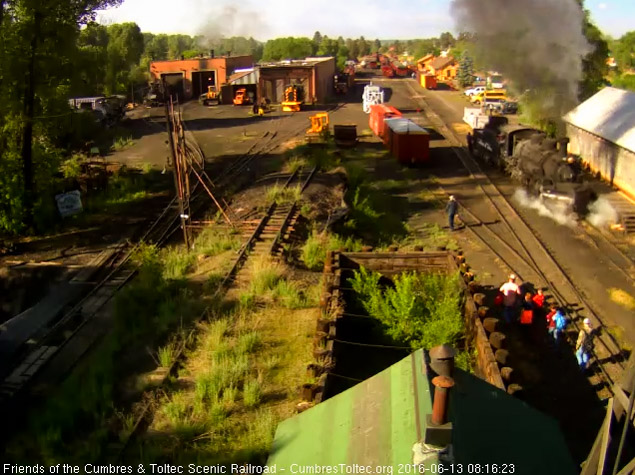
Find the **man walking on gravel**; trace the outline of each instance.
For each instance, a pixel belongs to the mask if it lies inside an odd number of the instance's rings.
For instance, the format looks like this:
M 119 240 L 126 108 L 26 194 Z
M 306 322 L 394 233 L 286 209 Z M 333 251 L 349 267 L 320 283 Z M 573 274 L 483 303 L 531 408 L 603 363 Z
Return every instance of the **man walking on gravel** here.
M 454 232 L 454 218 L 457 213 L 458 209 L 458 204 L 455 199 L 454 195 L 451 195 L 447 204 L 446 205 L 446 211 L 448 215 L 449 225 L 450 230 Z
M 587 369 L 593 342 L 593 328 L 589 318 L 585 318 L 583 321 L 583 326 L 578 335 L 578 338 L 576 344 L 576 356 L 580 368 L 583 372 Z
M 516 283 L 516 275 L 511 274 L 508 281 L 500 287 L 499 291 L 503 294 L 504 316 L 507 323 L 512 323 L 515 319 L 515 313 L 518 297 L 521 293 L 520 287 Z

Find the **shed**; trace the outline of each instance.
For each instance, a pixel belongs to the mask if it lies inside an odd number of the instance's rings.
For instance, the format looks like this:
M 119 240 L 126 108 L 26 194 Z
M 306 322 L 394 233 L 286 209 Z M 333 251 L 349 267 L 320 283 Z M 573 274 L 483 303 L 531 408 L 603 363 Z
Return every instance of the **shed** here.
M 432 386 L 429 380 L 424 350 L 417 350 L 382 372 L 278 425 L 268 465 L 280 473 L 361 473 L 362 468 L 371 467 L 370 473 L 424 473 L 412 466 L 414 445 L 425 437 L 427 416 L 432 410 Z M 452 423 L 452 452 L 455 464 L 462 464 L 462 473 L 496 473 L 573 475 L 578 473 L 556 422 L 523 402 L 470 374 L 457 369 L 453 375 L 455 385 L 450 394 L 449 418 Z M 329 467 L 340 468 L 337 472 L 325 470 Z
M 284 91 L 286 87 L 293 84 L 302 88 L 305 104 L 314 102 L 325 103 L 329 97 L 334 95 L 335 57 L 309 57 L 302 60 L 289 60 L 272 63 L 261 63 L 259 67 L 258 97 L 264 97 L 275 103 L 284 101 Z
M 169 92 L 183 99 L 197 98 L 207 91 L 209 85 L 219 90 L 222 85 L 226 83 L 230 75 L 236 70 L 253 66 L 253 60 L 250 55 L 232 56 L 215 56 L 212 49 L 209 57 L 202 57 L 177 60 L 156 61 L 150 62 L 150 74 L 154 81 L 165 80 L 168 86 Z
M 580 156 L 594 171 L 632 197 L 635 197 L 635 93 L 612 87 L 606 87 L 568 113 L 563 117 L 569 139 L 569 152 Z

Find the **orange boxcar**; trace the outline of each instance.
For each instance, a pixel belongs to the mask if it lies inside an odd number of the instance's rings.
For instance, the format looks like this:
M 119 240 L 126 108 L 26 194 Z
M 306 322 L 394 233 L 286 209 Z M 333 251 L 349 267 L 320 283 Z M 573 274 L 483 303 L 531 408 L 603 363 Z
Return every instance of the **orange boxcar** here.
M 370 105 L 369 126 L 373 132 L 386 143 L 386 131 L 385 120 L 390 118 L 401 117 L 401 112 L 395 108 L 386 104 Z
M 387 147 L 391 153 L 401 164 L 410 165 L 424 163 L 429 161 L 429 134 L 427 130 L 408 119 L 400 118 L 385 119 L 388 134 Z

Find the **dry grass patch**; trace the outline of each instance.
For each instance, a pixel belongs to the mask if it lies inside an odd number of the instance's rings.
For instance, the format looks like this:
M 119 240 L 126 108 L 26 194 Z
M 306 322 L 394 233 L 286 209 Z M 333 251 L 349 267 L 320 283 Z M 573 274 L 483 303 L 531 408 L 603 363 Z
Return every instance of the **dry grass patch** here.
M 140 450 L 149 461 L 163 460 L 208 463 L 265 462 L 277 422 L 293 415 L 300 388 L 306 377 L 306 365 L 312 361 L 312 338 L 319 312 L 317 308 L 297 310 L 285 307 L 281 299 L 276 297 L 276 292 L 282 285 L 300 289 L 302 284 L 288 281 L 288 270 L 281 264 L 266 258 L 254 258 L 247 269 L 252 278 L 249 288 L 242 288 L 243 294 L 259 291 L 256 297 L 262 304 L 249 308 L 239 305 L 223 314 L 215 315 L 215 320 L 202 326 L 196 349 L 189 356 L 175 386 L 179 389 L 165 395 L 158 408 L 149 432 L 154 435 L 143 442 Z

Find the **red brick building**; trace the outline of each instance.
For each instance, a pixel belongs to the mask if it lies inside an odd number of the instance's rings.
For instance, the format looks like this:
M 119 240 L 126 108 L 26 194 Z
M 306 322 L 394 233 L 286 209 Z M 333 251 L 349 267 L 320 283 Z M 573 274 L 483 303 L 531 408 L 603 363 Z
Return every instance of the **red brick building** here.
M 150 72 L 152 79 L 158 81 L 165 79 L 173 94 L 177 95 L 184 100 L 195 98 L 207 91 L 208 86 L 213 86 L 220 91 L 220 86 L 226 83 L 230 75 L 237 69 L 249 68 L 253 66 L 253 60 L 251 55 L 237 56 L 204 57 L 180 60 L 155 61 L 150 64 Z
M 335 58 L 331 57 L 312 57 L 301 60 L 292 60 L 261 64 L 259 68 L 258 89 L 258 98 L 264 97 L 275 103 L 282 102 L 284 95 L 284 89 L 291 84 L 301 87 L 303 92 L 302 100 L 306 103 L 325 103 L 334 93 Z

